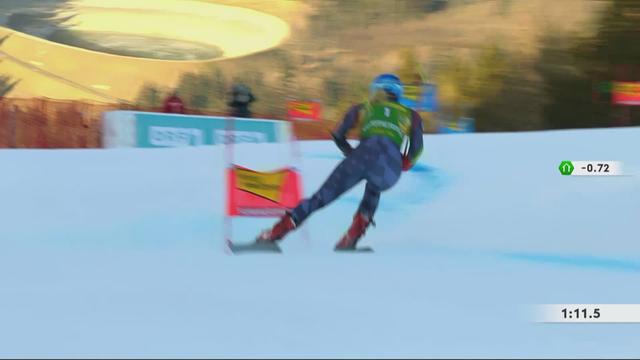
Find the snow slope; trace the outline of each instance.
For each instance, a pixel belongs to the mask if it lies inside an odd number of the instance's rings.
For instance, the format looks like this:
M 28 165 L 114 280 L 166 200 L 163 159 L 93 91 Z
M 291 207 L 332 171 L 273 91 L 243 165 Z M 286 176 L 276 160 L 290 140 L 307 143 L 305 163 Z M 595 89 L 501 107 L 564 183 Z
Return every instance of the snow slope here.
M 640 303 L 640 168 L 640 128 L 524 133 L 425 136 L 425 152 L 419 164 L 382 197 L 376 226 L 362 242 L 376 248 L 375 254 L 336 254 L 330 249 L 348 226 L 364 188 L 362 184 L 310 218 L 306 224 L 283 242 L 284 255 L 226 255 L 222 240 L 223 181 L 224 149 L 217 147 L 168 149 L 86 150 L 2 150 L 0 158 L 0 357 L 442 357 L 640 357 L 640 324 L 540 324 L 532 322 L 529 305 L 548 303 Z M 342 157 L 330 142 L 301 142 L 305 194 L 312 194 Z M 626 177 L 563 177 L 556 169 L 561 160 L 623 160 Z M 279 166 L 289 158 L 286 146 L 264 145 L 238 145 L 235 156 L 239 164 L 264 170 Z M 234 219 L 234 237 L 240 242 L 249 240 L 273 219 Z

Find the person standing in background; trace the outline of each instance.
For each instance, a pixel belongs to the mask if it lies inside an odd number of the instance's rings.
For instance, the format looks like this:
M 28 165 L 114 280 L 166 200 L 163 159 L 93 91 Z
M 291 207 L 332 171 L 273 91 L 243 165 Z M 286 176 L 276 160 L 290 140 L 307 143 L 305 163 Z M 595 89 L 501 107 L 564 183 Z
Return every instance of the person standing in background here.
M 163 108 L 163 112 L 168 113 L 181 114 L 185 114 L 185 108 L 184 104 L 182 100 L 178 95 L 176 91 L 175 91 L 165 100 Z
M 231 94 L 231 101 L 227 103 L 230 108 L 230 115 L 233 117 L 249 118 L 253 116 L 249 108 L 250 104 L 256 100 L 250 89 L 246 85 L 242 84 L 237 84 L 233 86 Z

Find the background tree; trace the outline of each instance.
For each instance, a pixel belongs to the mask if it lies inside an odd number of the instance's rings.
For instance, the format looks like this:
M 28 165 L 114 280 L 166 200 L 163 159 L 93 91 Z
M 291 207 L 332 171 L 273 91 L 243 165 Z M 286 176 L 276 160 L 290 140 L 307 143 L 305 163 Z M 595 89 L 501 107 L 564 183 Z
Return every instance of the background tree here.
M 400 67 L 398 71 L 398 75 L 404 84 L 419 84 L 423 82 L 424 78 L 424 71 L 417 54 L 415 48 L 409 47 L 400 51 Z
M 14 80 L 9 76 L 4 75 L 0 75 L 0 99 L 4 97 L 12 91 L 19 82 L 19 80 Z
M 144 84 L 139 92 L 135 102 L 135 104 L 144 108 L 158 108 L 162 106 L 164 99 L 164 93 L 156 84 L 150 83 Z
M 640 125 L 640 113 L 635 107 L 611 105 L 610 86 L 601 86 L 612 81 L 640 81 L 640 48 L 632 44 L 640 43 L 640 1 L 612 0 L 608 5 L 595 27 L 595 35 L 588 37 L 561 37 L 555 33 L 547 35 L 537 68 L 544 81 L 544 89 L 547 100 L 544 110 L 545 128 L 556 128 L 599 127 L 615 125 Z M 616 119 L 620 114 L 624 115 L 622 121 Z
M 15 80 L 7 75 L 0 75 L 0 99 L 1 99 L 11 92 L 19 82 L 19 80 Z M 10 34 L 0 38 L 0 48 L 10 36 Z
M 475 108 L 485 101 L 498 95 L 503 86 L 505 75 L 508 69 L 508 61 L 505 53 L 496 45 L 486 46 L 471 57 L 452 56 L 447 59 L 439 67 L 436 78 L 439 89 L 439 95 L 445 111 L 451 119 L 457 119 L 462 116 L 470 116 Z

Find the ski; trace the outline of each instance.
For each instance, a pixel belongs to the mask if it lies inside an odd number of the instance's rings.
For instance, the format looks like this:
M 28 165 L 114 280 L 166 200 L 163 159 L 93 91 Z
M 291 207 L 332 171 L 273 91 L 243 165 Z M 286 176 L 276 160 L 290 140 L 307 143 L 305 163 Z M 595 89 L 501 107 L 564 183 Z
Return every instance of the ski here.
M 228 246 L 232 253 L 236 254 L 245 253 L 282 253 L 281 248 L 275 243 L 258 243 L 256 242 L 240 244 L 235 244 L 230 241 L 227 241 Z
M 256 242 L 239 244 L 235 244 L 231 241 L 227 241 L 228 246 L 233 254 L 252 253 L 282 253 L 280 246 L 276 243 L 260 243 Z M 337 253 L 370 253 L 374 252 L 373 248 L 366 246 L 362 247 L 352 248 L 336 248 L 333 250 Z
M 367 253 L 374 252 L 373 248 L 366 246 L 365 247 L 347 248 L 335 248 L 334 251 L 340 253 L 361 253 L 359 252 Z

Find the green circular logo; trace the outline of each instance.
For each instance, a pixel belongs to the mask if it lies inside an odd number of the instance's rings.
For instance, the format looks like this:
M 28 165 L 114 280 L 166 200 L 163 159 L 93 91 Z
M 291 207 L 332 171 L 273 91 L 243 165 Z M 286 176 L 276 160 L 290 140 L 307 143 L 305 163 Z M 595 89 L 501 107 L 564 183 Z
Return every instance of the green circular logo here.
M 566 161 L 562 161 L 559 166 L 559 170 L 562 175 L 571 175 L 574 170 L 574 167 L 571 161 L 570 161 L 564 160 Z

